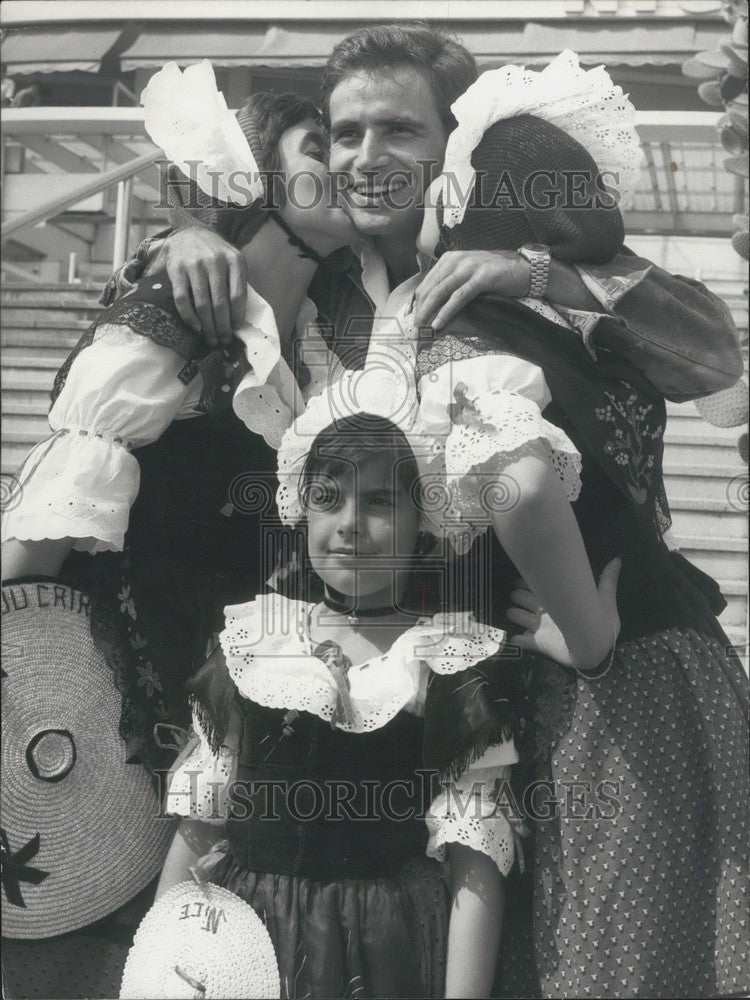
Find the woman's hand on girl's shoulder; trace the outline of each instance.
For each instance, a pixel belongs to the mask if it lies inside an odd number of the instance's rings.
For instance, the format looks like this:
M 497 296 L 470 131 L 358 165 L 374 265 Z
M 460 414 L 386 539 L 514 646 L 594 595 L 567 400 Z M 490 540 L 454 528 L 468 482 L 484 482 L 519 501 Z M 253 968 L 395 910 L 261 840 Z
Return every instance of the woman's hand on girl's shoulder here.
M 567 667 L 586 670 L 595 667 L 604 656 L 592 658 L 597 662 L 581 663 L 576 661 L 561 631 L 547 611 L 542 606 L 522 579 L 511 595 L 511 606 L 506 616 L 510 621 L 524 628 L 524 632 L 511 637 L 510 641 L 523 649 L 543 655 Z M 614 558 L 604 568 L 598 581 L 599 607 L 592 610 L 592 614 L 599 615 L 602 619 L 605 633 L 611 638 L 610 650 L 614 645 L 620 630 L 620 620 L 617 605 L 617 586 L 622 563 L 619 558 Z

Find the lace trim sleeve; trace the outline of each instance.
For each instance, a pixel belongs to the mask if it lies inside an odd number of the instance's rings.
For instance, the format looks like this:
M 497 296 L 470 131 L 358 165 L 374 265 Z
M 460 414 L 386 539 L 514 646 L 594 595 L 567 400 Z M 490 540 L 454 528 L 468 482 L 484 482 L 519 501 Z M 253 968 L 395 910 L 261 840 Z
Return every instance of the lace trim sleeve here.
M 138 493 L 140 478 L 138 463 L 129 450 L 156 440 L 179 412 L 190 390 L 176 377 L 184 362 L 172 349 L 141 337 L 126 326 L 103 323 L 98 327 L 94 341 L 76 354 L 48 418 L 53 435 L 34 448 L 18 473 L 18 498 L 5 520 L 2 537 L 29 540 L 70 537 L 77 539 L 76 548 L 91 552 L 121 549 L 131 507 Z
M 514 483 L 497 475 L 529 448 L 548 458 L 561 480 L 568 500 L 574 501 L 580 493 L 581 454 L 562 429 L 545 419 L 542 412 L 552 400 L 542 370 L 537 365 L 509 354 L 477 353 L 472 347 L 447 336 L 420 356 L 423 372 L 419 385 L 421 430 L 429 444 L 430 455 L 425 467 L 429 481 L 445 485 L 444 509 L 432 514 L 442 532 L 446 533 L 460 552 L 469 546 L 473 538 L 487 530 L 493 510 L 514 501 Z
M 484 854 L 493 860 L 504 877 L 511 871 L 516 854 L 516 835 L 509 819 L 509 810 L 497 793 L 498 782 L 507 782 L 510 774 L 509 766 L 502 766 L 495 769 L 483 768 L 471 768 L 456 782 L 444 782 L 443 791 L 433 800 L 425 818 L 429 836 L 426 854 L 440 861 L 446 861 L 448 844 L 460 843 Z
M 223 825 L 227 817 L 228 794 L 232 781 L 236 776 L 237 752 L 225 742 L 217 754 L 213 753 L 195 713 L 193 723 L 193 735 L 175 763 L 170 779 L 166 801 L 166 811 L 170 814 Z
M 35 447 L 17 474 L 17 501 L 7 509 L 2 520 L 2 541 L 12 538 L 31 541 L 72 538 L 76 549 L 92 553 L 122 550 L 131 507 L 138 493 L 140 478 L 138 462 L 120 439 L 94 433 L 85 428 L 71 426 L 55 434 Z
M 544 418 L 536 403 L 515 392 L 500 390 L 477 395 L 472 402 L 465 398 L 458 402 L 454 425 L 445 444 L 445 465 L 449 482 L 463 477 L 476 470 L 499 471 L 516 458 L 519 450 L 531 442 L 538 441 L 546 442 L 553 466 L 563 484 L 568 501 L 576 500 L 580 492 L 581 457 L 576 447 L 562 430 Z

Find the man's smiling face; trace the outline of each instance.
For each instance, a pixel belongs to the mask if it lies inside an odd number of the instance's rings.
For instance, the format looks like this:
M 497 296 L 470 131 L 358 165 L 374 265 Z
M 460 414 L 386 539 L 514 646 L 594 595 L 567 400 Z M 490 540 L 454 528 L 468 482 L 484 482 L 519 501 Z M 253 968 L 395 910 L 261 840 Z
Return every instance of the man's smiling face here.
M 374 71 L 359 70 L 341 80 L 331 92 L 329 107 L 331 134 L 330 170 L 345 173 L 349 182 L 344 202 L 357 229 L 385 247 L 414 247 L 421 226 L 424 192 L 441 168 L 448 134 L 429 84 L 420 72 L 406 65 Z

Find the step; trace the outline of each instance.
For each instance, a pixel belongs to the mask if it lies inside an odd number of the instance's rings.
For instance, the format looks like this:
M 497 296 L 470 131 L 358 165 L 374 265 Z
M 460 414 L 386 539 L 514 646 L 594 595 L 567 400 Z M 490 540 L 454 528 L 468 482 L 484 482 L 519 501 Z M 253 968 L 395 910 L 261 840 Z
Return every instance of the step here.
M 3 349 L 16 348 L 23 348 L 33 350 L 47 348 L 59 348 L 69 351 L 75 347 L 89 325 L 83 323 L 83 329 L 49 329 L 43 328 L 13 329 L 0 328 L 0 345 Z
M 735 514 L 744 515 L 747 511 L 739 505 L 740 497 L 733 497 L 731 504 L 728 497 L 722 500 L 699 497 L 672 496 L 669 501 L 670 509 L 673 514 L 677 511 L 684 512 L 692 512 L 720 514 Z M 748 474 L 745 473 L 745 480 Z
M 664 438 L 667 448 L 672 441 L 692 442 L 701 447 L 717 442 L 735 442 L 745 428 L 742 424 L 724 428 L 715 427 L 702 420 L 699 415 L 697 421 L 687 417 L 677 418 L 667 429 Z
M 97 283 L 88 283 L 50 282 L 50 281 L 35 283 L 31 285 L 27 282 L 10 279 L 3 282 L 3 295 L 21 295 L 25 293 L 34 294 L 38 293 L 73 294 L 79 295 L 84 294 L 101 294 L 101 286 Z
M 711 447 L 715 445 L 735 445 L 739 436 L 746 427 L 745 423 L 725 428 L 715 427 L 702 420 L 694 421 L 683 418 L 682 422 L 676 427 L 668 427 L 664 437 L 665 449 L 674 444 L 684 445 L 691 445 L 702 448 Z
M 11 414 L 13 415 L 4 415 L 2 435 L 4 441 L 11 442 L 27 442 L 36 443 L 52 433 L 50 429 L 46 414 L 22 415 Z
M 747 482 L 747 466 L 728 465 L 674 463 L 670 461 L 665 464 L 665 484 L 667 496 L 671 504 L 673 498 L 688 496 L 695 496 L 703 499 L 726 502 L 728 497 L 736 497 L 743 484 Z
M 22 415 L 46 415 L 50 407 L 50 402 L 48 394 L 39 391 L 7 390 L 0 395 L 0 401 L 3 416 L 15 414 Z
M 31 305 L 66 306 L 72 303 L 76 305 L 82 304 L 100 307 L 100 299 L 103 289 L 103 284 L 50 286 L 46 285 L 13 285 L 8 282 L 3 282 L 2 291 L 0 295 L 0 305 L 7 306 L 15 305 L 20 306 Z
M 71 352 L 64 347 L 36 348 L 29 349 L 25 347 L 8 347 L 3 349 L 1 359 L 3 367 L 14 368 L 53 368 L 57 370 L 65 361 Z
M 681 510 L 670 505 L 673 524 L 672 529 L 675 536 L 690 537 L 704 537 L 710 539 L 717 537 L 729 537 L 742 542 L 747 545 L 748 534 L 747 519 L 747 512 L 732 509 L 727 506 L 726 511 L 721 513 Z
M 719 618 L 724 627 L 728 626 L 745 627 L 747 623 L 748 609 L 748 597 L 746 593 L 742 594 L 729 594 L 725 590 L 721 590 L 727 602 L 727 607 Z
M 22 464 L 31 449 L 30 445 L 23 443 L 9 443 L 3 442 L 0 448 L 0 472 L 4 475 L 11 474 L 15 474 Z
M 0 368 L 0 386 L 3 391 L 8 390 L 42 391 L 47 393 L 51 390 L 54 380 L 55 370 L 40 368 L 36 369 L 4 367 Z
M 694 420 L 703 420 L 702 416 L 698 411 L 693 401 L 682 403 L 678 403 L 666 401 L 667 425 L 669 426 L 673 420 L 677 420 L 684 418 Z
M 664 454 L 667 461 L 695 465 L 706 463 L 737 464 L 738 470 L 746 467 L 742 461 L 737 444 L 742 428 L 736 428 L 733 439 L 725 440 L 701 441 L 692 436 L 690 441 L 679 440 L 665 440 Z
M 39 316 L 35 314 L 35 310 L 26 310 L 33 315 L 17 318 L 12 324 L 7 316 L 0 310 L 0 317 L 3 332 L 10 331 L 18 331 L 22 335 L 21 331 L 48 330 L 52 332 L 61 331 L 77 331 L 84 332 L 91 326 L 91 321 L 85 318 L 81 318 L 73 313 L 60 312 L 52 323 L 40 322 Z
M 693 426 L 698 426 L 704 424 L 708 427 L 714 427 L 703 416 L 698 409 L 695 400 L 681 404 L 667 403 L 667 433 L 669 433 L 669 428 L 682 421 L 691 422 Z M 720 431 L 721 428 L 714 428 Z
M 685 557 L 714 579 L 743 581 L 747 579 L 747 544 L 741 539 L 714 538 L 708 539 L 699 537 L 681 536 L 675 533 L 675 543 Z
M 75 319 L 89 323 L 102 311 L 102 307 L 83 303 L 79 305 L 63 304 L 57 309 L 52 308 L 52 304 L 46 304 L 44 308 L 18 308 L 0 303 L 3 319 L 3 324 L 7 327 L 35 327 L 55 328 L 62 319 Z
M 739 626 L 725 626 L 720 615 L 719 621 L 742 664 L 746 673 L 749 673 L 750 662 L 748 642 L 748 634 L 747 627 Z

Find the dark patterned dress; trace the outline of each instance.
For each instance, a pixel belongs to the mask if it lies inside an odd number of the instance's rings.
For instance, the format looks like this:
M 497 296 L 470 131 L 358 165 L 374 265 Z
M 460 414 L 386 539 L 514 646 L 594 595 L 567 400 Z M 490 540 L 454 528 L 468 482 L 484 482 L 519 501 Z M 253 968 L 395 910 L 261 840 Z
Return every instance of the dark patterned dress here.
M 383 655 L 353 667 L 334 643 L 311 644 L 307 623 L 313 605 L 267 594 L 253 602 L 230 608 L 221 648 L 191 682 L 197 736 L 177 762 L 167 798 L 167 810 L 205 821 L 219 821 L 225 838 L 193 869 L 242 897 L 264 920 L 277 952 L 283 997 L 443 997 L 447 938 L 447 891 L 439 863 L 449 842 L 467 843 L 490 856 L 504 875 L 513 866 L 515 838 L 510 817 L 496 806 L 479 816 L 472 801 L 477 789 L 489 795 L 517 758 L 507 705 L 492 657 L 500 651 L 503 633 L 471 622 L 449 634 L 441 617 L 424 616 Z M 456 778 L 456 789 L 469 788 L 464 811 L 450 808 L 437 780 Z M 347 699 L 332 677 L 344 675 Z M 263 626 L 267 618 L 279 623 L 274 632 Z
M 614 556 L 623 558 L 617 599 L 622 625 L 612 663 L 585 677 L 539 658 L 519 672 L 525 731 L 521 740 L 518 795 L 532 830 L 525 875 L 511 883 L 497 994 L 560 997 L 650 997 L 746 995 L 750 989 L 748 949 L 748 683 L 741 664 L 715 617 L 725 606 L 716 584 L 663 542 L 662 531 L 669 521 L 661 469 L 665 410 L 661 396 L 629 366 L 603 354 L 594 363 L 576 337 L 509 302 L 488 297 L 477 301 L 442 331 L 440 340 L 421 343 L 420 374 L 428 378 L 448 358 L 455 364 L 455 381 L 465 382 L 452 402 L 459 412 L 470 409 L 471 387 L 461 378 L 462 359 L 504 355 L 529 361 L 542 369 L 552 398 L 543 417 L 564 431 L 582 455 L 581 492 L 573 506 L 595 577 Z M 497 624 L 517 573 L 494 540 L 489 544 Z

